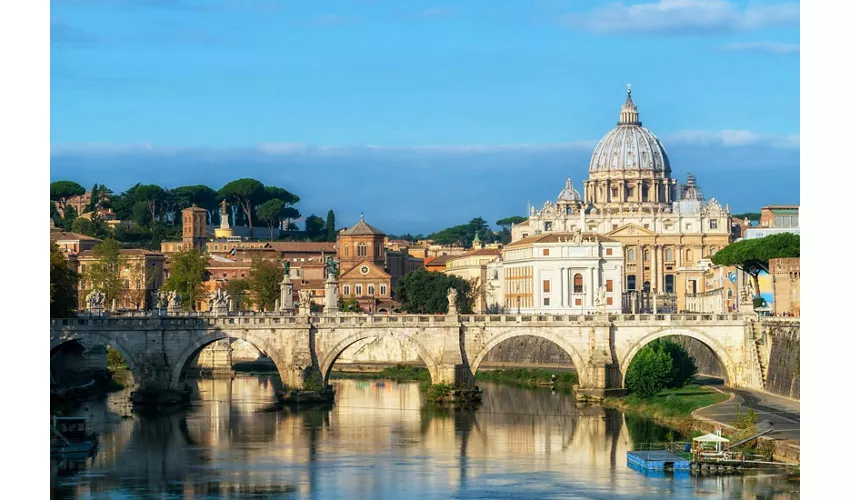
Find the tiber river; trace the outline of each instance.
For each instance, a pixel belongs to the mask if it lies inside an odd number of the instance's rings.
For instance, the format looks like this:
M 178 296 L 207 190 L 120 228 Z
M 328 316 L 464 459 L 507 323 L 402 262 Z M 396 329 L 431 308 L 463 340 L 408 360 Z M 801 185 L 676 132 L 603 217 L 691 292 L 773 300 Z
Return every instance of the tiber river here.
M 799 486 L 772 474 L 703 476 L 687 473 L 647 475 L 628 467 L 625 454 L 634 443 L 663 440 L 668 430 L 652 423 L 595 406 L 576 406 L 567 396 L 546 390 L 525 390 L 483 383 L 484 403 L 476 412 L 426 412 L 417 384 L 374 381 L 334 380 L 338 400 L 331 411 L 260 412 L 272 402 L 281 382 L 277 376 L 238 376 L 232 380 L 194 380 L 198 399 L 191 409 L 179 414 L 156 418 L 135 416 L 130 410 L 128 388 L 99 401 L 82 404 L 75 414 L 91 416 L 90 426 L 101 435 L 97 454 L 85 462 L 51 461 L 52 498 L 99 499 L 171 498 L 192 499 L 246 499 L 275 498 L 312 499 L 443 499 L 452 498 L 521 499 L 528 498 L 683 499 L 688 498 L 799 499 Z

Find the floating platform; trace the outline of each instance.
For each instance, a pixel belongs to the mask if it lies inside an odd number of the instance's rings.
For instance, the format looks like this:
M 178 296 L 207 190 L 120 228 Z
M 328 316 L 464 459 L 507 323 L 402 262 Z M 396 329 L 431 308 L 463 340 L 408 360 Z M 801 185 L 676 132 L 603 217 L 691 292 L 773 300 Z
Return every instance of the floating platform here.
M 628 462 L 642 468 L 649 470 L 662 470 L 685 471 L 690 470 L 690 461 L 665 450 L 655 450 L 653 451 L 631 451 L 627 452 L 627 458 Z

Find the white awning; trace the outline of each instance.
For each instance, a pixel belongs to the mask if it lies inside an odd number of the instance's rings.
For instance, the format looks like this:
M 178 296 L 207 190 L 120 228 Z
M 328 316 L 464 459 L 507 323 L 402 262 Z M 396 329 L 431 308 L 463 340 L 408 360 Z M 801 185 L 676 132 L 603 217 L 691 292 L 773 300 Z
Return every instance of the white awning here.
M 694 438 L 693 437 L 693 441 L 700 442 L 729 442 L 729 440 L 725 438 L 716 435 L 712 433 L 698 437 Z

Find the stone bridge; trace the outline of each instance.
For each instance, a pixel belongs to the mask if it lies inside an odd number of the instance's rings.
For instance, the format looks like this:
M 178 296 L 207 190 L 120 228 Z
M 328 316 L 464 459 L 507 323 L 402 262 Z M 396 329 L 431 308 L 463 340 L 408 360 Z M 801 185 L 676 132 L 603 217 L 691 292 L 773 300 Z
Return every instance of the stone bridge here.
M 308 380 L 327 382 L 335 361 L 351 345 L 366 339 L 392 337 L 417 353 L 429 371 L 433 383 L 472 384 L 480 364 L 490 350 L 505 340 L 526 335 L 547 339 L 568 352 L 578 373 L 579 394 L 595 397 L 603 395 L 605 390 L 622 388 L 629 364 L 640 349 L 655 339 L 670 336 L 685 336 L 697 340 L 713 352 L 725 370 L 730 386 L 762 390 L 764 386 L 755 330 L 759 318 L 753 314 L 635 314 L 545 315 L 374 315 L 352 314 L 297 316 L 274 313 L 242 313 L 220 316 L 186 313 L 164 316 L 85 317 L 51 320 L 51 355 L 68 342 L 75 342 L 87 349 L 109 345 L 122 354 L 140 387 L 171 389 L 182 387 L 187 365 L 205 347 L 221 339 L 241 339 L 250 343 L 274 362 L 284 383 L 291 387 L 303 387 Z

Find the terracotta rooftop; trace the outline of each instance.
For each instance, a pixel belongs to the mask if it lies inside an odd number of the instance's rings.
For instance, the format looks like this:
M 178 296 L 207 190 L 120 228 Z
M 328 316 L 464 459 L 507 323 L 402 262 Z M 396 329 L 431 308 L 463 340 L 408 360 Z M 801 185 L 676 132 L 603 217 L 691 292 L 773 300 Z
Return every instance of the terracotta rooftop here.
M 546 234 L 530 236 L 526 238 L 510 243 L 507 247 L 513 247 L 538 243 L 572 243 L 575 233 L 546 233 Z M 617 241 L 606 236 L 595 233 L 582 233 L 582 239 L 584 242 L 591 241 L 596 241 L 606 243 L 616 242 Z
M 452 260 L 475 256 L 487 256 L 498 255 L 502 252 L 498 249 L 478 249 L 476 250 L 472 250 L 466 253 L 459 255 L 445 256 L 449 258 L 445 262 Z
M 340 234 L 348 236 L 363 235 L 386 235 L 382 231 L 366 223 L 363 219 L 361 214 L 361 219 L 353 226 L 349 228 L 342 230 Z
M 51 241 L 66 240 L 85 240 L 102 241 L 97 238 L 91 237 L 77 233 L 60 231 L 51 231 L 50 236 Z
M 440 265 L 445 265 L 446 262 L 451 259 L 458 256 L 447 255 L 443 255 L 432 259 L 428 261 L 424 264 L 427 268 L 429 266 Z
M 155 256 L 164 257 L 163 253 L 142 249 L 121 249 L 119 253 L 123 256 Z M 79 258 L 92 257 L 96 257 L 92 250 L 85 250 L 79 254 Z
M 300 252 L 307 253 L 311 252 L 320 253 L 336 253 L 336 242 L 269 242 L 269 246 L 275 250 L 282 252 Z

